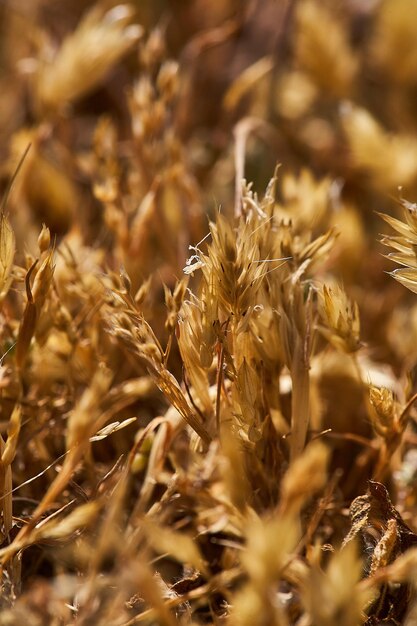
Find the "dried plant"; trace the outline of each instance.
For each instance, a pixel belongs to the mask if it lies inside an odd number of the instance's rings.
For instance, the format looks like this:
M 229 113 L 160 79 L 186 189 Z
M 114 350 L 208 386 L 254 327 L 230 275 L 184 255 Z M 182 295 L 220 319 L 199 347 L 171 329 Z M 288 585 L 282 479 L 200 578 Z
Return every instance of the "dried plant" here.
M 416 448 L 417 210 L 412 200 L 416 193 L 415 69 L 417 56 L 413 0 L 333 3 L 327 0 L 167 3 L 143 2 L 125 6 L 98 0 L 85 12 L 86 2 L 36 0 L 18 9 L 8 0 L 2 3 L 0 181 L 0 625 L 62 625 L 207 624 L 284 626 L 414 624 L 416 612 L 417 453 Z M 388 255 L 381 254 L 381 217 L 392 232 L 382 236 Z M 404 217 L 394 215 L 398 185 L 406 186 L 397 203 Z

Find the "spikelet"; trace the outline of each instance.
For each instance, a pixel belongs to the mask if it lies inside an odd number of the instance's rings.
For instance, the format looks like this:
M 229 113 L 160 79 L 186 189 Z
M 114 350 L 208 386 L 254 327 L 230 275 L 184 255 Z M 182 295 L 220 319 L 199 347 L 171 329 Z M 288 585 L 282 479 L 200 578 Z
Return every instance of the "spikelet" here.
M 10 191 L 27 155 L 29 149 L 27 146 L 15 170 L 2 199 L 0 207 L 0 304 L 6 295 L 11 283 L 10 275 L 16 250 L 16 240 L 15 235 L 5 211 Z
M 387 255 L 389 259 L 399 264 L 404 266 L 389 273 L 400 283 L 414 293 L 417 293 L 417 258 L 416 254 L 417 236 L 417 205 L 411 203 L 404 199 L 401 199 L 405 221 L 402 221 L 387 215 L 380 215 L 396 233 L 396 235 L 384 236 L 381 240 L 382 244 L 394 250 Z
M 198 547 L 191 537 L 187 535 L 173 531 L 172 529 L 160 527 L 150 520 L 145 518 L 140 522 L 150 544 L 158 553 L 162 554 L 166 553 L 180 562 L 190 565 L 206 574 L 207 574 L 207 568 Z
M 301 456 L 296 459 L 284 476 L 281 487 L 281 507 L 283 511 L 289 512 L 293 515 L 298 513 L 309 497 L 313 494 L 323 489 L 326 483 L 327 475 L 327 468 L 329 457 L 328 449 L 320 442 L 311 442 L 306 448 Z M 309 476 L 309 482 L 305 481 L 305 476 Z
M 231 624 L 246 626 L 258 620 L 278 625 L 287 623 L 285 609 L 279 593 L 279 582 L 289 576 L 289 565 L 296 562 L 296 548 L 300 538 L 300 528 L 298 517 L 300 509 L 315 492 L 320 490 L 325 486 L 328 454 L 323 444 L 316 442 L 309 446 L 301 457 L 291 466 L 284 479 L 281 506 L 273 515 L 260 518 L 251 511 L 248 512 L 244 527 L 244 531 L 247 541 L 242 558 L 242 564 L 250 580 L 236 596 L 231 616 Z M 296 566 L 298 582 L 303 581 L 307 574 L 304 568 Z M 312 479 L 307 483 L 305 478 L 308 474 Z
M 86 444 L 91 436 L 95 433 L 95 423 L 99 415 L 100 405 L 104 396 L 107 392 L 111 382 L 112 376 L 111 372 L 104 367 L 99 367 L 96 372 L 89 388 L 86 389 L 79 402 L 69 418 L 66 439 L 67 450 Z
M 213 409 L 209 391 L 209 387 L 208 370 L 212 363 L 214 351 L 215 335 L 212 325 L 208 324 L 203 326 L 204 312 L 204 298 L 200 302 L 186 301 L 182 305 L 179 318 L 177 335 L 178 343 L 182 358 L 189 381 L 195 393 L 195 401 L 208 416 L 212 414 Z M 213 332 L 213 337 L 206 339 L 204 326 Z
M 360 328 L 359 311 L 357 303 L 350 301 L 347 296 L 344 290 L 338 285 L 331 287 L 324 285 L 322 289 L 319 293 L 319 306 L 320 314 L 325 326 L 319 326 L 320 330 L 336 348 L 347 353 L 354 353 L 360 348 Z
M 380 388 L 371 385 L 369 389 L 369 396 L 371 404 L 375 410 L 375 414 L 373 416 L 372 424 L 375 430 L 380 436 L 389 438 L 397 428 L 398 424 L 398 408 L 393 396 L 392 391 L 386 388 Z
M 273 63 L 271 57 L 263 57 L 244 70 L 228 89 L 223 100 L 223 105 L 227 111 L 231 111 L 236 108 L 247 93 L 252 91 L 256 85 L 258 85 L 262 78 L 270 72 L 273 67 Z
M 357 61 L 350 47 L 342 21 L 338 19 L 336 15 L 323 4 L 315 0 L 305 0 L 298 4 L 296 13 L 297 25 L 297 32 L 295 44 L 296 50 L 296 58 L 299 64 L 323 90 L 336 96 L 342 96 L 349 92 L 357 70 Z
M 54 520 L 48 521 L 40 525 L 34 530 L 33 539 L 40 540 L 62 540 L 80 533 L 87 526 L 91 525 L 96 519 L 99 511 L 102 505 L 98 500 L 81 505 L 62 519 L 58 521 Z
M 357 554 L 357 548 L 354 542 L 350 542 L 344 549 L 332 555 L 326 570 L 322 572 L 316 565 L 311 571 L 303 594 L 307 609 L 313 621 L 324 626 L 333 626 L 336 621 L 343 626 L 356 626 L 366 621 L 365 612 L 374 595 L 372 590 L 361 589 L 358 584 L 360 580 L 362 571 L 362 564 Z
M 13 230 L 7 217 L 2 211 L 0 217 L 0 301 L 5 297 L 11 282 L 10 277 L 15 251 L 15 238 Z
M 192 427 L 206 444 L 210 442 L 211 437 L 206 428 L 185 396 L 177 380 L 166 368 L 164 362 L 165 356 L 161 346 L 150 326 L 143 317 L 133 310 L 125 310 L 127 312 L 116 314 L 112 311 L 108 313 L 108 329 L 109 333 L 120 340 L 126 347 L 130 351 L 145 362 L 151 375 L 157 386 L 182 416 L 187 423 Z
M 165 301 L 168 311 L 168 315 L 165 323 L 165 327 L 168 332 L 172 333 L 176 327 L 178 316 L 187 287 L 188 279 L 184 279 L 178 282 L 173 292 L 170 291 L 167 286 L 164 286 L 165 297 Z
M 310 170 L 303 168 L 298 176 L 287 172 L 283 177 L 281 186 L 283 202 L 283 216 L 290 215 L 297 232 L 303 232 L 307 233 L 310 230 L 316 231 L 317 228 L 322 228 L 325 223 L 329 211 L 331 187 L 331 180 L 326 177 L 320 180 L 316 180 Z
M 254 299 L 261 285 L 262 278 L 266 268 L 266 263 L 262 262 L 256 237 L 251 234 L 254 224 L 249 222 L 239 224 L 236 230 L 220 213 L 216 222 L 210 225 L 212 243 L 209 248 L 207 257 L 202 257 L 202 270 L 206 284 L 212 285 L 213 293 L 225 315 L 232 315 L 239 319 L 242 314 L 247 314 L 250 302 Z
M 16 163 L 25 147 L 30 143 L 30 149 L 23 163 L 20 175 L 17 180 L 17 191 L 21 199 L 29 205 L 32 215 L 41 222 L 45 222 L 56 233 L 63 233 L 68 230 L 73 220 L 75 208 L 80 200 L 77 188 L 68 172 L 63 168 L 56 157 L 62 150 L 62 146 L 52 139 L 46 141 L 39 127 L 22 129 L 13 135 L 11 142 L 10 167 L 14 168 Z
M 255 623 L 266 623 L 276 626 L 287 623 L 283 604 L 281 604 L 277 588 L 280 580 L 284 574 L 284 569 L 290 562 L 292 553 L 299 539 L 297 526 L 291 517 L 283 517 L 260 519 L 254 515 L 247 520 L 245 527 L 247 543 L 242 559 L 244 568 L 249 577 L 248 583 L 235 595 L 230 620 L 231 626 L 249 626 Z
M 416 8 L 415 0 L 385 0 L 380 5 L 377 15 L 375 32 L 371 47 L 373 57 L 383 71 L 388 73 L 391 80 L 402 85 L 415 85 L 416 81 L 417 61 L 417 28 L 415 20 L 410 19 Z
M 304 449 L 310 416 L 310 381 L 309 377 L 311 342 L 310 330 L 311 326 L 312 304 L 311 293 L 305 300 L 304 285 L 298 280 L 293 284 L 287 283 L 281 293 L 282 312 L 279 322 L 279 330 L 284 353 L 284 361 L 290 372 L 292 383 L 291 408 L 291 429 L 290 452 L 292 461 L 298 457 Z
M 55 113 L 65 106 L 74 102 L 97 86 L 116 63 L 140 38 L 142 31 L 138 25 L 129 25 L 132 17 L 132 8 L 128 5 L 118 5 L 105 13 L 99 8 L 95 7 L 83 18 L 75 32 L 67 37 L 53 59 L 44 60 L 38 69 L 36 77 L 36 97 L 40 110 L 45 113 Z
M 317 96 L 317 89 L 311 79 L 304 72 L 298 71 L 292 71 L 283 75 L 277 86 L 276 95 L 276 109 L 283 117 L 290 120 L 297 119 L 308 113 L 310 107 Z
M 342 108 L 342 122 L 351 153 L 353 167 L 369 175 L 375 185 L 384 190 L 392 190 L 402 185 L 410 185 L 417 177 L 417 140 L 411 135 L 394 134 L 386 131 L 369 111 L 349 104 Z
M 172 60 L 166 60 L 161 66 L 157 78 L 157 87 L 164 101 L 169 103 L 172 102 L 176 95 L 178 90 L 178 77 L 179 67 L 177 62 Z
M 38 322 L 47 298 L 48 293 L 51 287 L 55 267 L 54 264 L 54 250 L 44 252 L 45 256 L 31 286 L 31 278 L 36 268 L 37 261 L 34 262 L 28 271 L 25 279 L 27 296 L 27 301 L 22 320 L 19 329 L 16 352 L 16 358 L 18 366 L 22 367 L 29 351 L 31 341 L 35 333 Z
M 198 245 L 194 249 L 195 254 L 188 260 L 184 272 L 189 273 L 200 271 L 202 275 L 202 296 L 190 304 L 197 309 L 189 314 L 199 328 L 200 366 L 211 366 L 216 343 L 221 347 L 221 357 L 224 361 L 227 375 L 232 380 L 231 395 L 234 413 L 245 441 L 254 443 L 261 438 L 261 433 L 265 425 L 259 398 L 253 390 L 260 387 L 262 376 L 272 377 L 279 376 L 284 365 L 290 370 L 292 382 L 291 435 L 290 443 L 292 459 L 298 456 L 304 448 L 309 422 L 309 361 L 311 332 L 312 300 L 305 277 L 327 254 L 335 240 L 333 231 L 315 237 L 304 225 L 315 221 L 314 214 L 324 216 L 328 205 L 329 183 L 325 180 L 317 184 L 309 173 L 303 172 L 298 182 L 309 191 L 310 201 L 302 205 L 301 197 L 307 195 L 296 191 L 296 180 L 289 177 L 284 179 L 283 192 L 285 203 L 282 207 L 275 202 L 274 193 L 277 180 L 273 177 L 261 201 L 248 185 L 243 188 L 242 215 L 233 221 L 218 215 L 215 223 L 210 224 L 211 240 L 204 253 Z M 271 407 L 280 412 L 279 394 L 266 385 L 265 393 Z M 183 354 L 185 341 L 182 337 L 180 343 Z

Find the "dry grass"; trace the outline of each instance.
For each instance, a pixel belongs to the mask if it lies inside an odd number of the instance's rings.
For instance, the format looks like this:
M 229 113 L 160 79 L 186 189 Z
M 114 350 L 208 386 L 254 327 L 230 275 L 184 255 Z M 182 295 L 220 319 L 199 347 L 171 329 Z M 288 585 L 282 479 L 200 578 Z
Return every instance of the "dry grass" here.
M 416 0 L 332 3 L 326 0 L 219 2 L 102 2 L 34 0 L 29 3 L 2 2 L 2 20 L 0 130 L 2 204 L 0 214 L 0 625 L 148 625 L 303 626 L 414 624 L 416 613 L 417 524 L 416 383 L 417 353 L 417 223 L 416 30 L 410 17 L 417 9 Z

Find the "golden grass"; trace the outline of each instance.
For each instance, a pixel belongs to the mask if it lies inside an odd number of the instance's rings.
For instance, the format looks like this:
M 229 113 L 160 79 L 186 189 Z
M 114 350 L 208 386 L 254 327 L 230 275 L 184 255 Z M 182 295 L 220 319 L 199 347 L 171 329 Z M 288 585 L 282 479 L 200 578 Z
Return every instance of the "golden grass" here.
M 415 105 L 417 42 L 411 16 L 417 8 L 416 0 L 332 3 L 326 0 L 169 3 L 86 3 L 34 0 L 32 9 L 2 3 L 4 42 L 0 53 L 2 97 L 0 109 L 8 123 L 1 128 L 0 293 L 0 625 L 168 625 L 284 626 L 414 624 L 417 608 L 415 592 L 417 528 L 416 454 L 417 276 L 417 190 Z

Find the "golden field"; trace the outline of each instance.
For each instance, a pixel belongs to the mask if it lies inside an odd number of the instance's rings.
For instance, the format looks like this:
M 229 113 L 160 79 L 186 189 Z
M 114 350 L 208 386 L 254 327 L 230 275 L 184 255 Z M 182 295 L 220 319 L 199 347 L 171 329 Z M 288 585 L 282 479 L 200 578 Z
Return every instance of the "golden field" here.
M 0 626 L 120 626 L 147 625 L 302 626 L 413 625 L 417 618 L 417 168 L 417 0 L 132 0 L 128 5 L 110 1 L 4 0 L 0 5 Z

